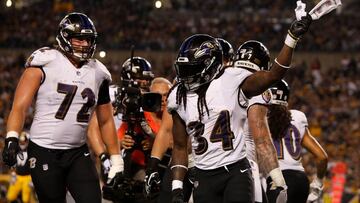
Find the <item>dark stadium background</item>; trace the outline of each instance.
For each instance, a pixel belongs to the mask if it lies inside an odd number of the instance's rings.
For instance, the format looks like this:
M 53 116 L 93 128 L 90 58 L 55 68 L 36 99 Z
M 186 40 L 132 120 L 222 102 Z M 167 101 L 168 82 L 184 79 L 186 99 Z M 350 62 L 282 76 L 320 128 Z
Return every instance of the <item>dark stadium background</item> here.
M 162 0 L 157 2 L 152 0 L 0 0 L 0 120 L 1 146 L 6 132 L 6 123 L 17 82 L 23 70 L 24 63 L 29 54 L 36 49 L 54 43 L 58 24 L 65 14 L 72 11 L 83 12 L 93 19 L 99 35 L 96 57 L 106 64 L 113 76 L 115 82 L 118 82 L 121 66 L 125 59 L 129 57 L 131 45 L 135 45 L 135 54 L 145 57 L 151 62 L 157 76 L 164 76 L 171 79 L 175 76 L 172 65 L 177 49 L 182 41 L 191 34 L 205 33 L 226 39 L 236 48 L 243 42 L 250 39 L 260 40 L 269 48 L 273 58 L 282 46 L 286 31 L 294 17 L 295 0 L 288 1 L 274 0 Z M 344 172 L 345 186 L 343 190 L 342 202 L 359 202 L 360 186 L 360 39 L 360 0 L 343 0 L 343 6 L 330 14 L 313 23 L 310 32 L 298 44 L 290 73 L 286 76 L 292 90 L 290 106 L 306 113 L 310 126 L 310 131 L 325 148 L 329 156 L 329 167 L 325 185 L 324 203 L 331 202 L 332 190 L 335 180 L 334 173 Z M 310 177 L 316 172 L 312 155 L 305 155 L 303 159 L 304 165 Z M 4 198 L 8 168 L 1 163 L 1 198 Z M 33 109 L 30 109 L 25 128 L 29 128 Z M 316 2 L 306 0 L 308 11 Z

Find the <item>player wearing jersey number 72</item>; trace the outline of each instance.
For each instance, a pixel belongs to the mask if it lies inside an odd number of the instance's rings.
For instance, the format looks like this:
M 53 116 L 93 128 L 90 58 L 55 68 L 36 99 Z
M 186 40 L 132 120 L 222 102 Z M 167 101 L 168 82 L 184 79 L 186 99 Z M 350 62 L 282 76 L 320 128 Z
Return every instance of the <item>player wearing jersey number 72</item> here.
M 116 135 L 108 89 L 111 81 L 111 75 L 103 64 L 96 59 L 92 58 L 95 50 L 97 33 L 91 19 L 81 13 L 69 13 L 60 23 L 56 39 L 58 43 L 56 47 L 44 47 L 34 52 L 27 61 L 26 68 L 19 81 L 7 125 L 7 136 L 6 141 L 8 145 L 3 152 L 4 162 L 12 166 L 14 154 L 19 150 L 15 147 L 18 137 L 18 133 L 22 131 L 26 113 L 34 98 L 36 110 L 30 131 L 30 142 L 28 148 L 28 155 L 31 162 L 30 168 L 33 181 L 40 202 L 49 203 L 64 202 L 67 189 L 78 203 L 101 203 L 101 192 L 98 178 L 94 164 L 90 157 L 86 142 L 86 132 L 89 120 L 93 112 L 96 111 L 102 137 L 110 155 L 112 165 L 110 169 L 109 178 L 113 178 L 116 173 L 123 170 L 123 163 L 119 153 L 119 146 Z

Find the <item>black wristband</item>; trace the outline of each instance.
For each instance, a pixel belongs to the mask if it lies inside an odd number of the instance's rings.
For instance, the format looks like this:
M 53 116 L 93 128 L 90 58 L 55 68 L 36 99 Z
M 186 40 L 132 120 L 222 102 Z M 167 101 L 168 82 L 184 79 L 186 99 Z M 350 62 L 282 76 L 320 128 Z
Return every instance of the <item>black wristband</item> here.
M 100 154 L 99 157 L 100 160 L 103 161 L 109 158 L 109 155 L 105 152 L 104 152 Z

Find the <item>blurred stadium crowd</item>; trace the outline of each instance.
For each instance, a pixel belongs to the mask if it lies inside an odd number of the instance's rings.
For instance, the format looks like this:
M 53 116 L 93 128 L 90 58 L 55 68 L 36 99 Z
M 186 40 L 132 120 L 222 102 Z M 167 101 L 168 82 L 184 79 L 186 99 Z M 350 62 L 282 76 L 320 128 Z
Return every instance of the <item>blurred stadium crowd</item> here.
M 35 47 L 54 42 L 54 38 L 57 24 L 66 12 L 74 10 L 86 13 L 94 20 L 100 36 L 100 43 L 102 47 L 116 49 L 127 49 L 134 43 L 139 49 L 162 50 L 175 50 L 179 47 L 181 40 L 194 33 L 206 33 L 216 36 L 221 36 L 234 44 L 239 44 L 249 38 L 255 38 L 266 43 L 269 50 L 279 50 L 281 45 L 278 41 L 278 33 L 285 33 L 288 26 L 292 20 L 295 1 L 247 0 L 240 1 L 234 0 L 207 0 L 206 4 L 201 1 L 179 0 L 164 0 L 164 6 L 160 9 L 155 8 L 153 0 L 145 1 L 139 0 L 123 1 L 109 0 L 45 1 L 33 0 L 31 7 L 25 6 L 17 9 L 13 8 L 2 9 L 0 16 L 2 20 L 0 27 L 0 47 L 10 48 L 15 47 Z M 360 22 L 360 15 L 357 11 L 360 7 L 356 0 L 350 0 L 337 12 L 326 18 L 327 23 L 316 23 L 319 27 L 311 31 L 306 37 L 313 40 L 304 39 L 300 50 L 313 51 L 350 51 L 359 50 L 360 42 L 358 24 L 353 22 Z M 309 1 L 308 10 L 313 6 Z
M 234 47 L 247 39 L 254 38 L 265 42 L 270 50 L 279 50 L 279 33 L 285 33 L 288 25 L 292 20 L 294 1 L 250 0 L 207 0 L 205 5 L 202 1 L 180 0 L 169 0 L 162 10 L 154 8 L 154 1 L 133 0 L 127 1 L 103 0 L 58 1 L 36 1 L 29 7 L 25 6 L 21 8 L 0 8 L 0 48 L 4 49 L 21 48 L 29 49 L 53 43 L 58 22 L 67 12 L 73 10 L 87 13 L 95 22 L 99 35 L 99 44 L 102 48 L 113 49 L 128 49 L 134 43 L 138 49 L 150 51 L 154 50 L 169 51 L 175 51 L 183 39 L 194 33 L 206 33 L 222 37 L 233 43 Z M 308 63 L 298 62 L 287 76 L 292 90 L 291 107 L 303 111 L 309 119 L 310 129 L 312 133 L 326 150 L 329 156 L 330 167 L 339 161 L 345 162 L 347 167 L 346 174 L 346 186 L 345 193 L 353 193 L 360 188 L 360 120 L 360 59 L 350 56 L 344 56 L 340 64 L 333 67 L 324 67 L 318 59 Z M 329 52 L 355 52 L 360 50 L 360 33 L 359 24 L 354 22 L 360 22 L 360 4 L 355 0 L 349 1 L 339 11 L 328 16 L 326 23 L 317 24 L 317 29 L 313 29 L 306 37 L 312 40 L 304 40 L 299 47 L 299 51 L 314 52 L 324 51 Z M 17 82 L 22 72 L 26 56 L 21 54 L 0 55 L 0 133 L 2 140 L 5 134 L 6 119 L 9 113 Z M 313 158 L 308 155 L 303 158 L 307 171 L 312 175 L 315 171 L 315 166 L 307 163 Z M 120 64 L 106 64 L 115 78 L 118 78 Z M 30 128 L 32 111 L 30 110 L 28 119 L 24 128 Z M 329 170 L 328 183 L 326 189 L 330 189 L 331 170 Z M 172 64 L 164 63 L 156 66 L 170 68 Z M 162 71 L 170 79 L 172 71 Z M 1 165 L 0 172 L 5 173 L 5 167 Z

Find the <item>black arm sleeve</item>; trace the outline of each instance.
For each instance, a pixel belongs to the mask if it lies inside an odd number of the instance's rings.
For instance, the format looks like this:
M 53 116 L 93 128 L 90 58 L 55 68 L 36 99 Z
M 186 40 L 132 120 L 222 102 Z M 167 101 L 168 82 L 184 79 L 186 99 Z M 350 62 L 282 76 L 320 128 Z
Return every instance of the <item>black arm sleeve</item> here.
M 104 80 L 100 86 L 100 87 L 98 95 L 98 100 L 97 105 L 100 105 L 109 103 L 111 100 L 110 101 L 109 88 L 109 82 L 108 80 Z

